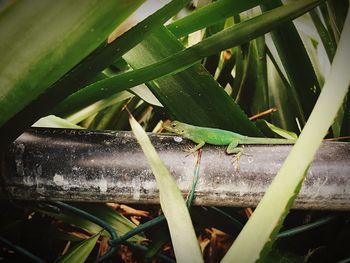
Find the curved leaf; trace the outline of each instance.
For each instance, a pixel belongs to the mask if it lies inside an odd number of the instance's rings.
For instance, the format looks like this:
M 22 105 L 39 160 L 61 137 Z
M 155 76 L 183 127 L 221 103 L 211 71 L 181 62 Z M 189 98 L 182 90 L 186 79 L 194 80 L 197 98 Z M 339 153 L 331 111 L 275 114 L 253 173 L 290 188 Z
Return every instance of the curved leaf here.
M 145 132 L 135 119 L 131 116 L 129 116 L 129 121 L 136 138 L 140 145 L 155 176 L 159 190 L 159 195 L 161 207 L 167 221 L 177 262 L 189 262 L 189 251 L 191 254 L 191 262 L 203 262 L 202 256 L 197 239 L 185 201 L 173 178 L 166 167 L 151 143 L 150 140 Z
M 253 0 L 248 1 L 242 0 L 238 1 L 226 0 L 220 0 L 214 2 L 199 9 L 193 12 L 189 15 L 174 22 L 167 26 L 167 29 L 171 31 L 176 37 L 181 37 L 198 30 L 212 25 L 224 20 L 229 17 L 249 9 L 253 8 L 259 4 L 260 0 Z
M 50 115 L 40 119 L 31 126 L 34 127 L 42 127 L 61 128 L 79 129 L 83 129 L 84 128 L 80 126 L 70 122 L 70 121 L 61 118 L 54 115 Z
M 124 90 L 157 78 L 180 72 L 194 64 L 202 58 L 209 56 L 218 52 L 246 42 L 259 36 L 277 27 L 283 23 L 301 15 L 318 5 L 323 0 L 309 0 L 307 1 L 300 1 L 274 9 L 261 15 L 233 26 L 214 35 L 187 49 L 178 52 L 151 65 L 132 71 L 117 75 L 108 79 L 99 81 L 86 87 L 67 98 L 64 102 L 59 105 L 58 112 L 78 105 L 88 105 L 100 99 L 107 97 L 116 92 Z
M 42 49 L 37 47 L 44 43 L 58 54 L 59 59 L 74 62 L 62 71 L 56 69 L 61 68 L 60 60 L 56 65 L 46 64 L 56 56 L 48 56 L 44 62 L 39 64 L 38 71 L 41 75 L 47 75 L 48 68 L 56 77 L 40 82 L 40 78 L 34 77 L 35 82 L 41 85 L 37 87 L 33 85 L 38 92 L 27 101 L 28 104 L 24 104 L 9 113 L 0 123 L 2 136 L 0 140 L 0 144 L 6 144 L 17 137 L 27 127 L 40 117 L 47 113 L 56 104 L 70 94 L 85 85 L 102 70 L 111 64 L 119 57 L 138 43 L 154 29 L 160 26 L 181 9 L 189 0 L 174 0 L 140 23 L 121 36 L 111 44 L 106 43 L 96 49 L 97 45 L 101 44 L 112 30 L 145 0 L 130 1 L 124 0 L 119 1 L 107 0 L 99 1 L 95 0 L 83 1 L 75 1 L 73 6 L 68 0 L 56 2 L 54 6 L 50 3 L 36 0 L 43 5 L 49 4 L 51 9 L 48 9 L 44 16 L 39 13 L 39 17 L 49 17 L 45 23 L 39 25 L 38 36 L 32 39 L 38 39 L 39 45 L 33 45 L 33 49 L 37 48 L 42 53 Z M 72 35 L 65 33 L 67 22 L 69 30 L 78 32 L 71 32 L 74 37 L 78 37 L 78 41 L 72 45 L 72 50 L 65 48 L 68 42 L 65 38 Z M 90 11 L 83 26 L 78 26 L 84 19 L 78 19 L 76 23 L 70 24 L 71 20 L 65 18 L 70 15 L 79 17 L 85 10 Z M 27 19 L 17 19 L 21 16 L 14 15 L 14 21 L 21 21 L 25 23 L 32 20 L 35 25 L 36 18 L 31 16 Z M 38 9 L 33 6 L 32 2 L 22 1 L 26 3 L 29 13 L 33 14 Z M 50 26 L 50 30 L 46 30 L 49 23 L 56 24 L 63 33 L 59 35 Z M 49 33 L 55 45 L 47 41 L 47 36 L 43 32 Z M 64 74 L 85 57 L 85 59 L 61 79 Z M 32 68 L 36 65 L 35 61 L 25 61 Z M 18 90 L 22 95 L 29 90 L 23 87 Z M 20 38 L 12 32 L 14 44 Z M 67 10 L 54 7 L 65 4 Z M 55 10 L 57 17 L 49 15 L 51 10 Z M 89 50 L 83 50 L 85 45 L 89 45 Z M 1 21 L 5 28 L 9 25 Z M 0 48 L 8 53 L 8 48 Z M 33 82 L 25 80 L 26 85 Z M 18 98 L 12 91 L 11 96 Z M 78 54 L 79 60 L 74 60 Z M 47 89 L 54 81 L 56 81 L 51 87 Z M 94 52 L 87 56 L 94 48 Z M 8 46 L 13 45 L 9 41 Z M 21 34 L 23 30 L 19 27 Z M 23 63 L 19 60 L 18 64 Z
M 320 87 L 314 70 L 303 43 L 295 27 L 292 22 L 287 22 L 280 27 L 272 31 L 271 34 L 275 45 L 278 51 L 278 55 L 281 60 L 291 86 L 295 91 L 298 99 L 301 103 L 303 109 L 304 115 L 300 121 L 303 126 L 304 124 L 310 114 L 320 92 Z M 275 10 L 275 8 L 282 5 L 281 0 L 270 0 L 262 2 L 261 6 L 264 11 L 271 10 Z
M 243 134 L 255 136 L 260 135 L 259 131 L 239 107 L 226 93 L 223 88 L 219 86 L 210 73 L 201 65 L 195 65 L 187 69 L 174 75 L 162 77 L 147 83 L 148 86 L 160 101 L 164 107 L 170 114 L 172 118 L 185 122 L 200 126 L 216 127 L 228 130 L 233 130 Z M 177 40 L 173 36 L 165 27 L 155 32 L 123 57 L 133 68 L 141 68 L 146 65 L 160 60 L 182 49 L 183 45 Z M 159 43 L 155 46 L 153 43 Z
M 62 263 L 78 263 L 85 262 L 85 261 L 91 252 L 101 234 L 101 232 L 98 233 L 83 241 L 78 244 L 68 251 L 65 255 L 60 258 L 57 262 Z
M 247 223 L 223 259 L 222 263 L 231 262 L 255 262 L 264 257 L 271 247 L 272 243 L 276 238 L 279 230 L 295 199 L 301 187 L 313 158 L 321 144 L 323 139 L 332 123 L 347 93 L 350 82 L 350 76 L 347 65 L 350 60 L 350 54 L 347 49 L 350 45 L 350 11 L 349 9 L 345 24 L 333 62 L 331 71 L 325 83 L 321 93 L 305 127 L 301 133 L 298 140 L 292 149 L 283 165 Z
M 118 2 L 111 0 L 80 0 L 72 2 L 67 0 L 57 1 L 47 1 L 36 0 L 32 1 L 17 1 L 0 15 L 0 33 L 1 37 L 0 44 L 0 113 L 0 127 L 10 118 L 45 91 L 49 86 L 59 79 L 105 40 L 111 31 L 139 6 L 141 0 L 131 2 L 124 0 Z

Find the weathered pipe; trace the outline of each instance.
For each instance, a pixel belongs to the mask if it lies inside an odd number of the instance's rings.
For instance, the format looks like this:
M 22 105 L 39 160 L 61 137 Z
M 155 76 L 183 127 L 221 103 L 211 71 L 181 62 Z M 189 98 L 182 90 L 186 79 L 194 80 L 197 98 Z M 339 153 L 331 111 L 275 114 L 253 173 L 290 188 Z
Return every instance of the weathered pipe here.
M 1 195 L 4 199 L 9 193 L 14 199 L 37 200 L 48 200 L 105 202 L 110 201 L 126 203 L 155 203 L 159 202 L 156 182 L 143 153 L 131 132 L 99 132 L 83 130 L 32 128 L 20 136 L 7 151 L 2 154 L 1 169 L 3 188 Z M 202 205 L 231 206 L 249 207 L 256 206 L 285 159 L 292 146 L 288 145 L 245 145 L 245 154 L 238 160 L 226 154 L 224 147 L 205 145 L 203 149 L 199 179 L 196 191 L 195 204 Z M 324 142 L 311 166 L 306 179 L 294 205 L 295 208 L 311 209 L 350 210 L 350 143 L 336 142 Z M 184 151 L 195 144 L 175 136 L 159 134 L 150 134 L 151 141 L 177 182 L 181 191 L 185 194 L 191 189 L 197 156 L 189 155 Z

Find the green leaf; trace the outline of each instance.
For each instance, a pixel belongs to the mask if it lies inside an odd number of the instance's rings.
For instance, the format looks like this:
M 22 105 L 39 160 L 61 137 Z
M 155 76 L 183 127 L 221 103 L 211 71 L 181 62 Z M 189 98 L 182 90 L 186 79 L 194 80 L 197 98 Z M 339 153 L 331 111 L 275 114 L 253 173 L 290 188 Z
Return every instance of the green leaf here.
M 75 206 L 92 214 L 104 221 L 114 228 L 118 235 L 120 237 L 137 226 L 124 216 L 106 205 L 102 204 L 94 203 L 96 204 L 90 203 L 91 204 L 83 203 L 74 204 Z M 132 237 L 127 241 L 141 241 L 145 240 L 145 236 L 141 233 Z
M 265 40 L 262 36 L 252 41 L 251 51 L 250 58 L 253 61 L 249 64 L 251 65 L 253 74 L 249 71 L 247 82 L 247 86 L 250 83 L 256 87 L 254 94 L 253 99 L 251 110 L 252 114 L 253 115 L 268 109 L 270 107 L 269 103 L 268 90 L 267 69 L 266 46 Z
M 69 121 L 53 115 L 49 115 L 40 119 L 35 123 L 31 126 L 34 127 L 42 127 L 61 128 L 82 129 L 84 128 Z
M 190 0 L 173 0 L 126 32 L 111 43 L 105 45 L 95 50 L 90 56 L 77 66 L 78 70 L 76 69 L 65 76 L 64 80 L 57 84 L 55 88 L 62 90 L 63 89 L 67 90 L 67 95 L 71 94 L 85 85 L 87 85 L 86 80 L 90 74 L 94 75 L 108 66 L 112 64 L 128 51 L 135 46 L 155 30 L 161 26 L 169 19 L 184 7 Z M 73 112 L 88 105 L 70 104 L 66 107 L 64 112 Z M 154 5 L 150 4 L 151 8 L 154 8 Z M 62 112 L 56 109 L 54 112 Z
M 83 241 L 78 244 L 71 249 L 56 262 L 60 263 L 76 263 L 85 262 L 85 261 L 91 252 L 101 234 L 101 232 L 98 233 Z
M 91 116 L 111 106 L 115 105 L 128 99 L 133 97 L 134 95 L 129 92 L 125 91 L 124 91 L 117 93 L 109 97 L 96 102 L 91 105 L 80 110 L 66 117 L 67 120 L 73 123 L 78 123 Z
M 120 237 L 137 226 L 136 225 L 119 213 L 110 208 L 103 204 L 86 204 L 81 203 L 77 204 L 73 204 L 77 207 L 94 215 L 107 223 L 113 227 Z M 89 232 L 93 234 L 98 233 L 102 228 L 88 220 L 73 215 L 68 213 L 54 213 L 42 210 L 40 212 L 48 215 L 56 219 L 61 220 L 66 223 L 72 224 Z M 129 241 L 141 241 L 145 239 L 144 235 L 139 234 L 130 238 Z M 108 235 L 108 232 L 103 231 L 103 235 Z
M 337 31 L 337 42 L 339 39 L 339 35 L 343 28 L 345 20 L 347 15 L 347 11 L 349 8 L 349 1 L 345 0 L 329 0 L 331 1 L 327 1 L 327 6 L 330 14 L 333 31 Z
M 288 131 L 278 127 L 264 120 L 265 123 L 271 130 L 279 135 L 284 138 L 289 139 L 297 139 L 298 136 L 293 132 Z
M 220 60 L 221 53 L 217 53 L 208 57 L 206 57 L 202 63 L 202 64 L 209 73 L 213 76 L 215 76 L 216 71 L 218 67 Z M 211 26 L 206 28 L 205 31 L 204 38 L 207 38 L 219 32 L 224 29 L 225 25 L 225 21 L 223 21 L 223 22 L 215 24 Z
M 329 61 L 332 61 L 335 53 L 336 51 L 336 44 L 333 39 L 330 35 L 326 28 L 323 24 L 321 20 L 321 19 L 316 11 L 317 10 L 312 10 L 311 12 L 310 10 L 310 15 L 317 30 L 322 42 L 328 57 Z
M 135 119 L 130 114 L 129 118 L 130 124 L 135 135 L 146 157 L 156 179 L 159 191 L 160 204 L 167 221 L 177 262 L 188 262 L 189 256 L 189 251 L 191 254 L 191 262 L 203 262 L 202 256 L 197 239 L 186 204 L 179 189 L 178 188 L 174 179 L 171 175 L 151 143 L 150 140 L 145 132 Z
M 258 129 L 253 125 L 242 111 L 218 84 L 202 65 L 196 65 L 174 75 L 162 77 L 147 83 L 148 86 L 169 113 L 173 119 L 201 126 L 219 127 L 228 130 L 235 130 L 242 134 L 259 135 Z M 125 60 L 134 68 L 141 68 L 149 64 L 154 63 L 183 49 L 183 45 L 177 40 L 173 36 L 166 28 L 162 28 L 151 35 L 131 51 L 124 55 Z M 222 112 L 226 112 L 223 116 Z
M 85 44 L 97 44 L 101 44 L 116 25 L 122 21 L 145 0 L 129 1 L 123 0 L 119 1 L 107 0 L 100 1 L 94 0 L 84 1 L 80 0 L 71 5 L 70 1 L 65 0 L 58 3 L 68 7 L 73 6 L 79 10 L 72 8 L 65 13 L 63 10 L 57 11 L 55 6 L 49 5 L 52 9 L 60 15 L 56 18 L 51 16 L 49 22 L 65 25 L 70 20 L 64 18 L 69 14 L 78 15 L 86 9 L 80 7 L 80 5 L 87 6 L 91 18 L 86 16 L 88 23 L 82 23 L 83 19 L 79 22 L 84 25 L 80 27 L 78 22 L 69 25 L 69 30 L 78 30 L 78 32 L 73 34 L 64 34 L 58 35 L 58 49 L 52 47 L 52 43 L 46 41 L 45 33 L 38 37 L 40 44 L 45 43 L 58 54 L 60 59 L 66 60 L 66 56 L 71 55 L 75 58 L 78 53 L 80 58 L 63 72 L 55 70 L 65 64 L 61 60 L 57 65 L 45 64 L 45 63 L 56 56 L 48 56 L 48 60 L 44 60 L 40 65 L 45 65 L 39 69 L 40 74 L 45 75 L 48 68 L 54 73 L 56 77 L 61 79 L 57 81 L 48 89 L 48 85 L 53 83 L 40 82 L 40 87 L 34 86 L 40 90 L 37 95 L 41 93 L 39 97 L 33 97 L 26 102 L 30 103 L 13 111 L 12 118 L 6 121 L 0 129 L 1 134 L 0 143 L 5 145 L 22 133 L 24 129 L 30 125 L 36 120 L 41 117 L 67 96 L 88 83 L 102 70 L 113 63 L 116 59 L 136 45 L 146 36 L 169 19 L 173 15 L 177 13 L 189 0 L 174 0 L 134 27 L 110 44 L 106 42 L 96 49 L 97 45 L 92 47 L 86 53 L 83 49 Z M 74 46 L 73 54 L 67 54 L 66 44 L 70 42 L 64 38 L 72 36 L 84 37 L 71 46 Z M 40 32 L 50 32 L 50 36 L 56 36 L 55 31 L 47 31 L 47 23 L 40 25 L 45 27 Z M 24 1 L 28 5 L 30 10 L 36 10 L 31 3 Z M 24 23 L 28 21 L 38 21 L 34 18 L 32 19 L 23 19 Z M 36 64 L 29 61 L 30 68 L 34 68 Z M 66 74 L 67 70 L 71 68 L 76 65 L 73 70 Z M 41 51 L 40 45 L 34 45 L 34 47 Z M 19 92 L 29 92 L 22 87 Z M 85 58 L 79 65 L 75 64 Z M 6 24 L 2 23 L 3 27 L 8 27 Z M 17 34 L 12 35 L 17 39 Z M 39 81 L 36 77 L 34 81 Z M 26 45 L 23 50 L 27 49 Z
M 35 99 L 63 75 L 71 69 L 97 47 L 104 42 L 110 32 L 143 2 L 122 0 L 117 2 L 113 0 L 79 0 L 73 2 L 66 0 L 52 2 L 36 0 L 37 1 L 17 1 L 0 14 L 0 33 L 1 37 L 0 44 L 0 83 L 1 87 L 0 94 L 0 126 Z
M 6 145 L 22 133 L 24 129 L 33 124 L 36 120 L 45 115 L 52 106 L 79 87 L 77 83 L 83 80 L 85 85 L 98 74 L 90 74 L 85 70 L 83 75 L 74 75 L 69 85 L 61 79 L 70 70 L 74 67 L 74 72 L 79 72 L 75 66 L 105 41 L 110 32 L 135 10 L 144 0 L 129 1 L 125 0 L 116 1 L 112 0 L 80 0 L 72 2 L 67 0 L 57 1 L 16 1 L 0 15 L 0 87 L 0 131 L 2 135 L 0 139 L 0 145 Z M 57 88 L 48 88 L 55 83 L 61 85 Z M 90 64 L 90 69 L 95 68 Z
M 278 55 L 281 60 L 291 86 L 295 91 L 297 96 L 297 100 L 301 102 L 302 108 L 304 114 L 299 121 L 303 125 L 309 116 L 318 96 L 320 92 L 320 87 L 312 65 L 301 39 L 295 27 L 292 22 L 289 22 L 271 32 L 274 43 L 278 51 Z M 273 10 L 282 5 L 281 0 L 270 0 L 262 2 L 261 6 L 263 11 Z M 290 96 L 295 94 L 290 92 Z M 298 2 L 304 2 L 303 0 Z
M 269 98 L 268 94 L 267 73 L 267 65 L 266 58 L 265 41 L 263 36 L 249 42 L 249 49 L 245 64 L 247 64 L 245 72 L 245 77 L 241 86 L 239 90 L 238 96 L 236 100 L 246 113 L 251 116 L 269 109 Z M 237 71 L 236 74 L 237 77 Z
M 290 130 L 296 132 L 300 131 L 298 124 L 296 121 L 296 116 L 301 116 L 299 103 L 296 101 L 294 96 L 289 96 L 292 89 L 284 75 L 271 54 L 268 49 L 267 67 L 268 81 L 268 85 L 269 101 L 270 107 L 273 107 L 277 109 L 277 112 L 271 115 L 271 121 L 278 126 L 286 130 Z
M 350 82 L 350 76 L 347 65 L 350 60 L 350 54 L 347 49 L 350 45 L 350 10 L 347 17 L 330 73 L 327 78 L 321 93 L 305 127 L 301 133 L 298 140 L 292 149 L 283 165 L 247 223 L 223 259 L 222 263 L 231 262 L 255 262 L 260 259 L 264 259 L 264 257 L 269 250 L 302 185 L 308 169 L 322 141 L 333 121 L 347 93 Z
M 146 85 L 138 85 L 138 86 L 131 88 L 131 92 L 135 93 L 137 96 L 146 102 L 152 105 L 160 107 L 164 107 L 149 89 Z
M 198 30 L 215 24 L 243 11 L 253 8 L 259 4 L 260 0 L 252 0 L 248 1 L 242 0 L 220 0 L 214 2 L 199 9 L 193 12 L 189 15 L 170 24 L 166 27 L 177 37 L 181 37 Z
M 169 56 L 151 65 L 129 72 L 123 73 L 105 80 L 102 80 L 90 85 L 67 98 L 60 106 L 60 111 L 72 105 L 87 105 L 97 100 L 107 97 L 116 92 L 121 91 L 151 80 L 171 74 L 175 74 L 191 66 L 202 58 L 208 56 L 225 49 L 244 43 L 277 27 L 282 23 L 297 17 L 313 8 L 323 0 L 310 0 L 306 1 L 300 1 L 274 9 L 261 15 L 233 26 L 214 35 L 189 48 Z M 258 132 L 255 126 L 251 126 L 250 129 L 240 127 L 240 123 L 233 123 L 229 121 L 230 124 L 226 124 L 231 114 L 223 116 L 221 111 L 221 120 L 219 124 L 213 125 L 212 120 L 209 125 L 237 131 L 246 130 L 246 135 L 251 135 Z M 197 66 L 196 70 L 199 75 L 203 74 L 203 79 L 210 79 L 201 67 Z M 208 108 L 208 106 L 200 108 L 212 111 L 221 104 L 215 103 L 215 107 Z M 202 120 L 206 118 L 205 114 L 200 114 L 202 123 L 208 123 L 208 120 Z M 191 117 L 186 114 L 178 120 L 184 120 Z M 202 96 L 206 93 L 196 91 L 192 91 Z M 219 103 L 230 103 L 229 101 L 222 101 Z M 166 107 L 165 103 L 158 97 L 164 106 Z M 232 101 L 231 106 L 235 107 Z M 191 91 L 191 86 L 187 88 Z M 167 37 L 171 38 L 171 34 Z M 193 123 L 198 125 L 200 123 Z M 244 122 L 244 125 L 248 123 Z

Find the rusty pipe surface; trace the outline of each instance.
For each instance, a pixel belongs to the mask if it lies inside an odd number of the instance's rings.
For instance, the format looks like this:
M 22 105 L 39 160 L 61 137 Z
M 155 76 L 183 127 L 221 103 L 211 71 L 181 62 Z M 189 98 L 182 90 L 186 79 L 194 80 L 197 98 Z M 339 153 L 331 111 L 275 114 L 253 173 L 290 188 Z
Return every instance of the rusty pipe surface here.
M 2 189 L 0 195 L 4 198 L 9 195 L 16 199 L 33 200 L 48 200 L 104 202 L 141 203 L 159 203 L 156 181 L 141 149 L 131 132 L 116 132 L 112 131 L 100 132 L 82 130 L 31 128 L 23 134 L 2 154 L 1 163 Z M 232 156 L 226 154 L 224 147 L 205 145 L 202 154 L 199 179 L 194 204 L 201 205 L 232 206 L 247 207 L 256 206 L 287 156 L 292 146 L 288 145 L 244 145 L 245 153 L 238 161 Z M 350 210 L 350 143 L 338 142 L 324 142 L 315 157 L 302 188 L 294 204 L 294 208 L 311 209 Z M 185 194 L 191 189 L 197 157 L 193 155 L 188 155 L 184 150 L 195 145 L 191 142 L 175 136 L 163 134 L 150 134 L 151 141 L 159 153 L 161 158 L 175 178 L 181 191 Z

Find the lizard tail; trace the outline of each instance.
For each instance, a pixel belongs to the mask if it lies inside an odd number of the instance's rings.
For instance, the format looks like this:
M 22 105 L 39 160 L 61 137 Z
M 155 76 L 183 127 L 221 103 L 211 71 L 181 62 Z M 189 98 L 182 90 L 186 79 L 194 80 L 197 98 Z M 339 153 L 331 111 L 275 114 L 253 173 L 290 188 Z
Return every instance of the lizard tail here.
M 294 139 L 287 139 L 271 138 L 267 138 L 251 137 L 247 137 L 247 138 L 242 140 L 242 144 L 281 144 L 279 145 L 286 144 L 293 144 L 297 141 Z

